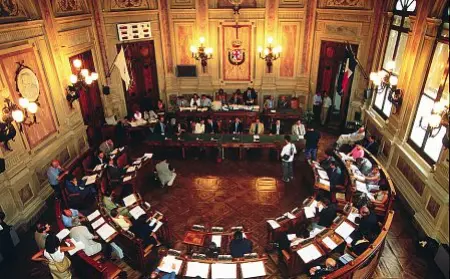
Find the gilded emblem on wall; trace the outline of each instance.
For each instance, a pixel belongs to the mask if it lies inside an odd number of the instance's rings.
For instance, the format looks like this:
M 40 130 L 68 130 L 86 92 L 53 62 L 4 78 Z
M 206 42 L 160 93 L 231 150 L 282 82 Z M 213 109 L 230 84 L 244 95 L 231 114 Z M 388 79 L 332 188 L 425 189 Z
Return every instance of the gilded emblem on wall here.
M 115 0 L 116 7 L 117 6 L 121 8 L 136 8 L 141 6 L 142 2 L 142 0 Z
M 72 12 L 81 10 L 81 6 L 79 2 L 79 0 L 59 0 L 57 3 L 57 4 L 59 8 L 58 10 L 61 12 Z
M 245 61 L 246 56 L 245 53 L 245 49 L 241 48 L 242 42 L 241 40 L 237 39 L 232 42 L 232 48 L 229 48 L 228 51 L 228 61 L 233 65 L 240 65 L 244 63 Z

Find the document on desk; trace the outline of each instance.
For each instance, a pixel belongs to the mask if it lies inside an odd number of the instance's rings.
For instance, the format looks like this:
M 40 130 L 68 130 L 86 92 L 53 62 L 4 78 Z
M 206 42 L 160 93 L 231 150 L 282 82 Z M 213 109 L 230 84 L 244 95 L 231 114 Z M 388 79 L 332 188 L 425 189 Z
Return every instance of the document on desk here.
M 327 186 L 330 186 L 330 181 L 319 178 L 319 183 Z
M 357 218 L 355 217 L 360 217 L 362 216 L 358 213 L 351 212 L 347 217 L 347 219 L 356 224 L 355 219 Z
M 335 232 L 339 235 L 344 239 L 345 239 L 350 236 L 350 235 L 355 229 L 354 227 L 349 224 L 349 223 L 344 221 L 344 222 L 335 229 Z
M 145 158 L 143 159 L 150 159 L 154 156 L 153 155 L 152 153 L 145 153 L 143 157 Z
M 292 242 L 293 240 L 297 238 L 296 234 L 287 234 L 287 239 Z
M 98 228 L 100 226 L 105 223 L 105 221 L 103 217 L 100 218 L 91 224 L 91 225 L 94 230 Z
M 212 235 L 211 243 L 212 242 L 213 242 L 217 245 L 216 246 L 220 248 L 221 247 L 222 235 Z
M 87 220 L 91 222 L 91 221 L 95 219 L 99 216 L 100 216 L 100 214 L 99 210 L 97 210 L 95 211 L 89 215 L 87 216 Z
M 298 255 L 300 256 L 304 263 L 308 263 L 321 257 L 322 255 L 321 253 L 314 244 L 311 244 L 307 246 L 302 248 L 297 251 Z
M 289 212 L 288 212 L 284 214 L 287 218 L 292 219 L 290 220 L 296 219 L 295 215 L 294 215 Z
M 132 194 L 128 196 L 123 199 L 124 205 L 127 207 L 131 205 L 132 205 L 137 202 L 137 199 L 135 194 Z
M 327 236 L 328 237 L 326 237 L 322 240 L 325 245 L 331 250 L 334 250 L 337 246 L 337 245 L 331 238 Z
M 123 178 L 123 182 L 126 182 L 131 180 L 132 178 L 132 176 L 128 175 L 130 176 L 127 176 Z
M 116 230 L 111 226 L 107 223 L 105 223 L 96 231 L 99 236 L 105 241 L 115 233 L 116 233 Z
M 357 191 L 365 193 L 368 193 L 367 186 L 367 184 L 359 181 L 355 181 Z
M 156 233 L 163 224 L 163 222 L 157 221 L 157 223 L 155 227 L 152 231 L 155 233 Z
M 214 279 L 236 279 L 237 277 L 237 264 L 230 264 L 216 263 L 211 265 L 211 278 Z
M 189 277 L 194 278 L 198 276 L 202 278 L 208 278 L 209 276 L 209 272 L 210 266 L 211 264 L 196 262 L 187 262 L 187 266 L 186 270 L 185 277 Z
M 69 230 L 65 228 L 65 229 L 62 230 L 57 234 L 56 235 L 60 241 L 67 237 L 70 233 L 70 231 Z
M 157 268 L 161 271 L 167 273 L 176 272 L 174 273 L 178 274 L 182 265 L 183 261 L 175 258 L 177 257 L 169 255 L 163 258 L 159 267 Z M 173 265 L 175 265 L 175 269 L 172 268 Z
M 89 185 L 95 183 L 97 178 L 97 177 L 96 173 L 95 175 L 92 175 L 87 177 L 85 185 Z
M 266 272 L 265 268 L 264 263 L 263 261 L 256 261 L 258 262 L 254 262 L 242 263 L 240 264 L 242 273 L 242 278 L 247 278 L 262 277 L 266 276 Z
M 316 208 L 314 207 L 304 207 L 304 210 L 306 218 L 309 219 L 315 217 Z
M 274 220 L 268 220 L 267 223 L 269 223 L 269 224 L 272 228 L 273 229 L 281 228 L 280 227 L 280 225 Z
M 96 165 L 96 166 L 93 170 L 94 172 L 101 171 L 102 170 L 104 165 L 102 164 L 98 164 L 100 165 Z
M 139 217 L 146 214 L 146 213 L 139 205 L 135 207 L 128 212 L 132 215 L 133 218 L 137 220 Z
M 329 180 L 329 178 L 327 172 L 322 170 L 319 170 L 317 171 L 319 176 L 320 176 L 320 178 L 324 179 Z
M 126 172 L 128 173 L 132 173 L 132 172 L 136 171 L 136 167 L 135 166 L 131 166 L 129 167 L 128 167 Z
M 73 255 L 77 252 L 83 249 L 85 249 L 85 247 L 84 243 L 80 241 L 78 243 L 75 239 L 71 238 L 71 243 L 76 247 L 73 249 L 68 251 L 69 255 Z M 69 243 L 66 242 L 67 246 L 70 246 Z
M 117 154 L 119 150 L 117 148 L 115 149 L 109 153 L 112 155 L 116 155 Z

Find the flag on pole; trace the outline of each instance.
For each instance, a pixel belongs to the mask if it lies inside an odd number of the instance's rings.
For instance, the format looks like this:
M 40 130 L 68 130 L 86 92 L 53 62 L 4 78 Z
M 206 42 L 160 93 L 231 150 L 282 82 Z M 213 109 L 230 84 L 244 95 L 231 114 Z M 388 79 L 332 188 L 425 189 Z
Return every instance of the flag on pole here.
M 353 54 L 348 48 L 348 46 L 346 46 L 346 51 L 345 56 L 343 62 L 342 69 L 339 77 L 338 86 L 338 92 L 340 95 L 344 95 L 347 93 L 350 83 L 352 77 L 354 73 L 356 68 L 357 62 Z
M 121 49 L 117 56 L 116 61 L 115 59 L 114 65 L 116 66 L 120 73 L 122 80 L 125 82 L 126 90 L 128 90 L 131 80 L 128 70 L 128 69 L 125 56 L 123 47 L 121 47 Z

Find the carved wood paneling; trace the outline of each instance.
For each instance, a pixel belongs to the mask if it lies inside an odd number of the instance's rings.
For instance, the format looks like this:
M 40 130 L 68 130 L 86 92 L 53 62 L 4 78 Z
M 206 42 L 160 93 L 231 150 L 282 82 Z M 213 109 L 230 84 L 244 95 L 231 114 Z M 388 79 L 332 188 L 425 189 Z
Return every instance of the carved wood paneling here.
M 280 77 L 287 77 L 289 78 L 294 77 L 295 73 L 296 61 L 296 53 L 298 49 L 299 32 L 300 26 L 298 23 L 281 23 L 281 39 L 280 41 L 282 45 L 282 49 L 280 65 Z
M 164 59 L 167 73 L 173 73 L 174 69 L 173 60 L 171 53 L 172 53 L 172 43 L 170 33 L 170 29 L 169 8 L 167 2 L 168 1 L 162 0 L 159 3 L 160 9 L 160 13 L 162 41 L 164 54 Z
M 31 0 L 22 0 L 24 1 L 16 0 L 0 0 L 0 23 L 4 23 L 24 21 L 32 20 L 40 18 L 39 13 L 36 7 L 34 2 Z
M 397 163 L 397 167 L 400 171 L 406 180 L 408 180 L 415 190 L 420 196 L 423 194 L 425 188 L 425 184 L 424 183 L 419 177 L 416 173 L 415 169 L 416 167 L 415 166 L 411 166 L 407 163 L 403 157 L 399 157 Z
M 186 9 L 195 8 L 195 0 L 170 0 L 170 8 L 175 9 Z
M 280 0 L 280 7 L 292 7 L 303 8 L 305 4 L 305 0 Z
M 256 8 L 257 6 L 257 1 L 255 0 L 243 0 L 240 6 L 244 8 Z M 234 6 L 228 1 L 230 0 L 218 0 L 217 3 L 217 7 L 220 8 L 231 8 Z
M 236 39 L 236 28 L 233 26 L 226 25 L 222 27 L 222 67 L 223 79 L 227 81 L 251 81 L 251 59 L 253 50 L 252 41 L 252 25 L 241 25 L 239 29 L 239 38 L 242 42 L 241 49 L 244 49 L 246 58 L 244 62 L 240 65 L 235 65 L 231 64 L 228 60 L 228 52 L 232 47 L 232 41 Z
M 343 9 L 371 9 L 373 6 L 373 0 L 319 0 L 319 7 L 322 8 Z
M 56 1 L 51 1 L 53 12 L 56 17 L 61 17 L 81 14 L 85 14 L 89 13 L 89 9 L 87 3 L 83 0 L 54 0 Z
M 38 26 L 32 26 L 28 28 L 24 29 L 12 30 L 4 31 L 0 32 L 0 44 L 10 42 L 24 40 L 44 35 L 44 31 L 42 26 L 40 25 Z
M 30 184 L 26 184 L 25 186 L 21 188 L 18 192 L 19 198 L 22 203 L 23 207 L 25 207 L 28 202 L 32 199 L 34 195 L 31 188 Z
M 103 7 L 104 11 L 118 11 L 139 10 L 143 10 L 156 9 L 157 5 L 156 0 L 103 0 Z
M 430 213 L 433 218 L 436 218 L 440 208 L 440 204 L 435 200 L 433 196 L 430 196 L 428 203 L 426 208 L 429 213 Z
M 195 60 L 192 57 L 190 51 L 190 46 L 194 44 L 194 23 L 175 23 L 174 26 L 175 35 L 176 57 L 176 65 L 182 64 L 186 65 L 187 64 L 195 64 Z

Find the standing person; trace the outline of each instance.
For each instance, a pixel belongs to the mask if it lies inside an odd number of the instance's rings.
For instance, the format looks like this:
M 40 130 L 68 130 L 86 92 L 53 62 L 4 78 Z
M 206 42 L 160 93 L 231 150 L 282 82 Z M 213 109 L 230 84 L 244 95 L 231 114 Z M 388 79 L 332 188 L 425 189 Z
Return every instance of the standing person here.
M 308 160 L 312 159 L 310 160 L 316 161 L 317 159 L 318 144 L 321 136 L 319 132 L 315 130 L 313 126 L 309 126 L 305 135 L 306 144 L 305 149 L 305 159 Z
M 163 187 L 167 185 L 168 186 L 172 186 L 177 175 L 175 172 L 175 169 L 172 168 L 167 161 L 168 160 L 164 160 L 160 162 L 155 166 L 157 176 L 161 183 Z
M 294 156 L 297 152 L 295 145 L 291 143 L 291 137 L 287 134 L 284 138 L 285 142 L 285 146 L 283 148 L 281 153 L 282 165 L 283 178 L 281 179 L 285 182 L 289 182 L 294 178 L 293 175 L 293 164 Z
M 47 175 L 50 186 L 52 187 L 55 193 L 55 198 L 57 199 L 61 198 L 61 191 L 59 183 L 60 183 L 60 175 L 64 173 L 65 171 L 61 166 L 59 161 L 55 159 L 53 161 L 52 159 L 50 166 L 47 171 Z
M 318 122 L 320 122 L 320 118 L 322 103 L 322 97 L 320 93 L 321 92 L 317 92 L 314 96 L 313 101 L 313 106 L 314 120 Z
M 321 114 L 321 124 L 324 125 L 329 121 L 327 121 L 328 119 L 329 109 L 332 105 L 332 101 L 331 99 L 326 92 L 324 92 L 322 109 Z
M 35 254 L 32 258 L 33 261 L 41 261 L 48 262 L 49 269 L 53 279 L 71 279 L 72 277 L 70 268 L 71 266 L 71 262 L 64 252 L 69 251 L 75 248 L 69 239 L 67 242 L 71 246 L 67 247 L 62 247 L 60 241 L 54 233 L 50 233 L 47 237 L 45 243 L 45 249 L 42 250 Z
M 39 250 L 43 250 L 45 247 L 45 245 L 46 239 L 51 229 L 50 225 L 49 224 L 37 223 L 36 226 L 36 230 L 34 236 L 36 243 L 39 249 Z
M 0 211 L 0 227 L 3 229 L 0 229 L 0 253 L 4 258 L 6 261 L 12 260 L 15 258 L 14 245 L 11 236 L 11 226 L 9 225 L 4 221 L 6 216 L 4 212 Z

